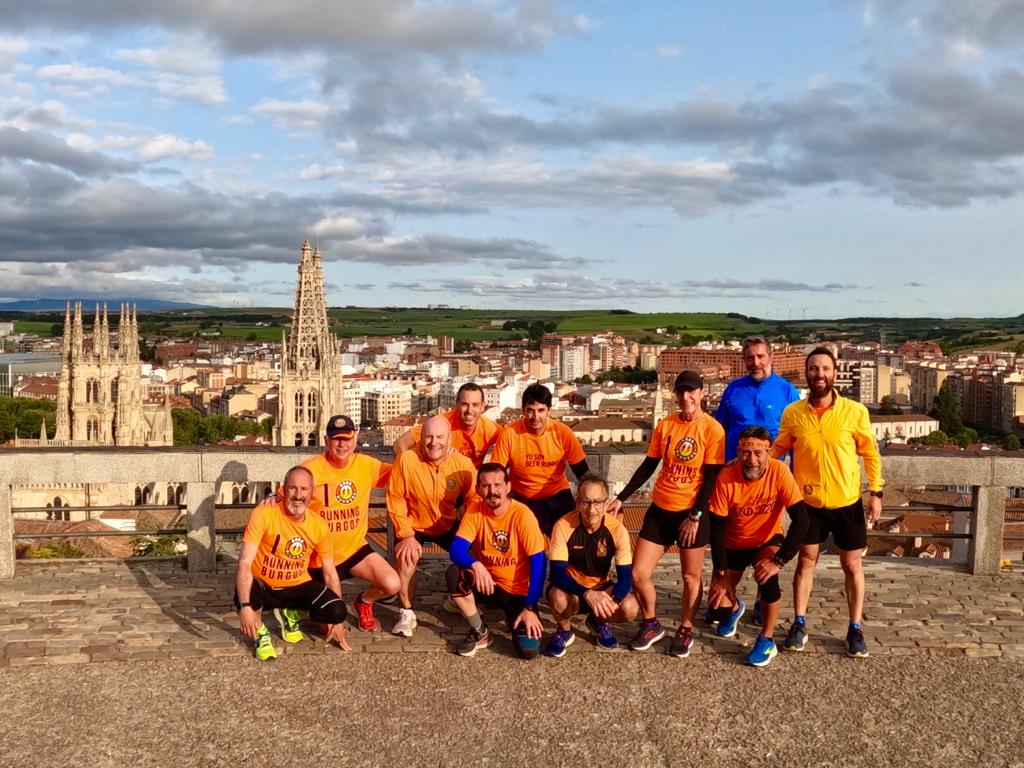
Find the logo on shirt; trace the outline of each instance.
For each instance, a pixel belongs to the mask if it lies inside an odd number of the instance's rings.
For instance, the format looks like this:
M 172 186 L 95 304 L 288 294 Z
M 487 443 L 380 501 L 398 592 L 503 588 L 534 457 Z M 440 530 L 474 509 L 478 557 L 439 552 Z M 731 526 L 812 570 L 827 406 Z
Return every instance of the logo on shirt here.
M 504 553 L 508 552 L 510 548 L 510 536 L 508 532 L 503 530 L 498 530 L 493 532 L 492 537 L 492 546 L 499 552 Z
M 338 484 L 335 495 L 338 502 L 344 504 L 350 504 L 355 501 L 358 493 L 355 483 L 351 480 L 344 480 Z
M 285 546 L 284 553 L 287 557 L 298 560 L 302 559 L 306 553 L 307 547 L 305 540 L 297 536 L 290 539 Z
M 456 488 L 457 483 L 455 477 L 449 477 L 446 482 L 447 488 L 451 490 Z
M 697 453 L 697 442 L 692 436 L 687 436 L 679 441 L 676 445 L 674 451 L 675 458 L 680 461 L 690 461 L 696 457 Z
M 603 558 L 607 556 L 608 552 L 608 548 L 606 540 L 602 538 L 596 542 L 596 557 Z

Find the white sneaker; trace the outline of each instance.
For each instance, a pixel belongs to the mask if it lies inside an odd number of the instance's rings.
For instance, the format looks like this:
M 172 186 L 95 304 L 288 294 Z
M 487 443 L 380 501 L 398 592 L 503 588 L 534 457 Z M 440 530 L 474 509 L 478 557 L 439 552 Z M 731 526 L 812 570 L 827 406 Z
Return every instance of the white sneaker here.
M 392 634 L 407 637 L 412 637 L 413 633 L 417 626 L 416 613 L 411 609 L 407 609 L 401 608 L 399 618 L 392 630 Z

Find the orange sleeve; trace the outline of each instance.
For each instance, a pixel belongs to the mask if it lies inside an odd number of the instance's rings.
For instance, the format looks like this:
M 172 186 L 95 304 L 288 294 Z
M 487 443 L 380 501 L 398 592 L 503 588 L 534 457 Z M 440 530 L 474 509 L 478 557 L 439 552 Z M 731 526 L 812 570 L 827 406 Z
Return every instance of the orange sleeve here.
M 586 455 L 578 439 L 569 427 L 563 425 L 564 429 L 563 433 L 563 444 L 567 463 L 571 465 L 586 460 Z
M 546 547 L 545 539 L 532 512 L 529 512 L 529 516 L 523 514 L 520 518 L 520 535 L 527 555 L 531 556 L 545 551 Z
M 475 541 L 477 535 L 479 523 L 478 514 L 469 513 L 464 516 L 459 526 L 456 536 L 467 541 L 472 545 Z
M 793 475 L 788 467 L 783 464 L 779 469 L 780 477 L 780 494 L 787 509 L 790 507 L 803 500 L 803 495 Z
M 513 430 L 510 428 L 505 428 L 500 434 L 492 453 L 492 461 L 507 467 L 511 463 L 512 455 L 512 442 Z
M 662 427 L 666 419 L 660 419 L 649 441 L 647 452 L 647 457 L 663 458 L 663 448 L 664 440 Z
M 712 514 L 724 517 L 728 515 L 728 500 L 726 490 L 725 492 L 726 484 L 723 480 L 726 473 L 720 473 L 709 503 L 709 508 Z
M 414 530 L 411 522 L 405 497 L 406 491 L 405 473 L 400 469 L 396 471 L 390 471 L 391 465 L 381 465 L 389 467 L 389 477 L 387 485 L 386 502 L 388 513 L 395 531 L 396 538 L 405 538 L 414 535 Z M 399 456 L 399 462 L 403 461 Z
M 705 464 L 722 465 L 725 463 L 725 436 L 723 428 L 713 418 L 708 422 L 709 428 L 707 437 L 708 447 L 705 456 Z
M 243 541 L 258 547 L 260 544 L 268 528 L 267 523 L 267 517 L 264 511 L 264 505 L 261 504 L 255 507 L 252 511 L 246 525 L 243 535 Z
M 378 476 L 374 487 L 379 488 L 386 488 L 393 466 L 393 465 L 389 463 L 381 462 L 378 471 Z
M 568 522 L 563 518 L 557 521 L 554 526 L 550 542 L 549 555 L 549 560 L 568 561 L 568 555 L 567 538 L 571 529 Z

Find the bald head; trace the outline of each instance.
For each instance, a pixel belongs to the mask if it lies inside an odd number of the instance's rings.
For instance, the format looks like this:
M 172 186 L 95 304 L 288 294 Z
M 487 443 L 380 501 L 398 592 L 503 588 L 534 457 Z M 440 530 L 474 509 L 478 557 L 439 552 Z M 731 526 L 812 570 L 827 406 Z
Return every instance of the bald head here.
M 441 462 L 449 452 L 451 427 L 447 419 L 438 415 L 430 418 L 423 424 L 420 443 L 422 456 L 426 461 L 437 464 Z

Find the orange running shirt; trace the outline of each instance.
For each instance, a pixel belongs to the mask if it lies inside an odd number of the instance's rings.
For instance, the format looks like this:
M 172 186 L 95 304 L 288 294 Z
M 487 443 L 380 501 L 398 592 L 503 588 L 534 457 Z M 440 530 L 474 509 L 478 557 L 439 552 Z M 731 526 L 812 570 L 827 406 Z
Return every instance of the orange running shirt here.
M 668 511 L 680 511 L 692 508 L 703 480 L 705 464 L 724 465 L 725 447 L 725 433 L 719 422 L 705 412 L 692 422 L 684 422 L 678 413 L 662 418 L 656 427 L 649 444 L 647 456 L 661 458 L 662 464 L 652 492 L 653 503 Z
M 713 514 L 726 517 L 725 546 L 731 549 L 751 549 L 763 546 L 774 536 L 782 533 L 782 519 L 784 510 L 804 500 L 802 494 L 787 466 L 781 460 L 769 459 L 765 472 L 758 480 L 748 481 L 744 479 L 739 461 L 729 464 L 720 472 L 709 506 Z
M 499 424 L 483 416 L 479 416 L 473 433 L 469 434 L 464 430 L 458 409 L 453 409 L 442 414 L 449 423 L 451 428 L 451 448 L 469 458 L 477 469 L 482 464 L 488 450 L 494 446 L 503 429 Z M 418 445 L 422 434 L 422 424 L 417 424 L 410 431 L 414 443 Z
M 579 513 L 575 511 L 562 517 L 555 523 L 550 541 L 549 556 L 550 561 L 567 561 L 567 573 L 579 584 L 588 589 L 592 589 L 608 581 L 611 565 L 622 566 L 632 564 L 632 554 L 628 532 L 618 518 L 605 514 L 603 524 L 592 534 L 582 526 Z
M 252 575 L 274 589 L 296 586 L 311 580 L 308 572 L 311 556 L 314 552 L 324 551 L 328 544 L 329 530 L 323 520 L 313 512 L 313 505 L 308 508 L 302 522 L 296 522 L 287 516 L 284 502 L 275 498 L 262 503 L 252 510 L 244 532 L 242 541 L 257 546 L 258 550 L 251 568 Z
M 511 499 L 509 509 L 497 518 L 482 500 L 469 505 L 456 535 L 470 542 L 470 553 L 485 566 L 497 585 L 510 594 L 527 595 L 529 590 L 530 572 L 530 556 L 545 551 L 545 540 L 535 516 L 526 505 Z
M 400 453 L 392 469 L 387 487 L 387 507 L 398 538 L 406 538 L 418 531 L 430 536 L 446 533 L 451 529 L 457 518 L 456 508 L 475 497 L 475 467 L 466 456 L 456 453 L 446 456 L 438 467 L 421 459 L 416 449 Z
M 355 453 L 345 468 L 334 467 L 322 454 L 301 463 L 313 473 L 314 481 L 313 497 L 317 502 L 317 512 L 327 522 L 331 534 L 330 549 L 336 564 L 341 564 L 365 544 L 368 527 L 368 511 L 372 489 L 385 486 L 391 466 L 367 455 Z M 319 557 L 313 557 L 312 567 L 321 567 Z
M 526 499 L 546 499 L 570 487 L 565 475 L 567 465 L 575 464 L 586 459 L 582 446 L 569 427 L 552 419 L 548 421 L 543 435 L 535 435 L 528 430 L 522 418 L 504 428 L 499 437 L 492 455 L 492 460 L 509 468 L 512 492 Z

